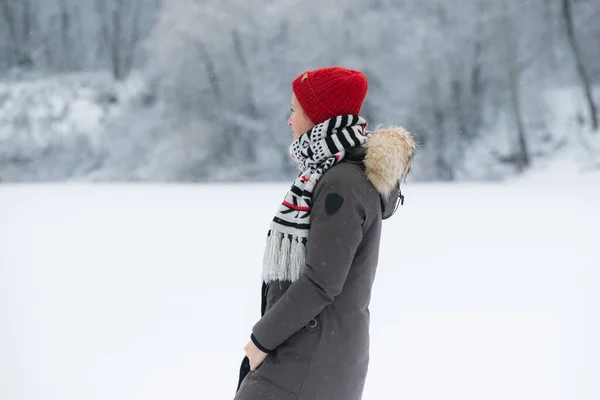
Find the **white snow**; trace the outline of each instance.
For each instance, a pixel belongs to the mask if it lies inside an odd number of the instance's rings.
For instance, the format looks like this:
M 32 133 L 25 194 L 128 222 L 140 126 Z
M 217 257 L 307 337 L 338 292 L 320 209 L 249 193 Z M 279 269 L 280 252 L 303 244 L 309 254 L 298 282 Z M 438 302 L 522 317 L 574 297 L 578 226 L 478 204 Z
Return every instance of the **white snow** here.
M 260 266 L 265 233 L 275 208 L 288 185 L 70 185 L 0 185 L 0 400 L 86 400 L 233 399 L 242 352 L 260 310 Z M 406 203 L 384 226 L 381 259 L 371 305 L 371 365 L 363 399 L 552 400 L 597 400 L 600 396 L 597 380 L 600 375 L 600 256 L 598 252 L 600 175 L 594 174 L 581 181 L 525 180 L 509 184 L 465 185 L 410 185 L 405 189 Z

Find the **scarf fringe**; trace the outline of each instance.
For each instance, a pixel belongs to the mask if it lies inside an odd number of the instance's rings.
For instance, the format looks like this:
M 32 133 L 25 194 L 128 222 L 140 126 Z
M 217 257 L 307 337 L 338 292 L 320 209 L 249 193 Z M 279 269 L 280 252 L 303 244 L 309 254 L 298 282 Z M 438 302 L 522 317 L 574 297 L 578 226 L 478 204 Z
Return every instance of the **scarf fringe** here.
M 295 238 L 294 244 L 291 249 L 291 260 L 290 267 L 291 273 L 297 280 L 301 275 L 305 266 L 306 252 L 306 248 L 301 238 Z
M 264 256 L 263 265 L 263 281 L 268 282 L 277 280 L 282 281 L 295 281 L 301 276 L 305 263 L 306 251 L 306 247 L 303 239 L 292 235 L 276 231 L 271 231 L 267 239 Z M 282 266 L 288 266 L 288 268 L 282 268 Z
M 289 236 L 291 235 L 284 235 L 281 242 L 279 262 L 282 265 L 288 265 L 290 261 L 289 259 L 290 257 L 291 249 L 292 241 L 291 243 Z

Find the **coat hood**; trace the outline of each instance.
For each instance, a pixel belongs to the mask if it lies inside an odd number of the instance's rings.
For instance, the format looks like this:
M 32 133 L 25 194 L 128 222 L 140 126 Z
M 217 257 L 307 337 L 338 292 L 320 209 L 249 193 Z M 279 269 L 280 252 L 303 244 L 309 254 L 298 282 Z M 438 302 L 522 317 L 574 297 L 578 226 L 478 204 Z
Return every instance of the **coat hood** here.
M 416 147 L 416 143 L 412 134 L 402 127 L 392 127 L 394 128 L 378 129 L 372 132 L 364 146 L 366 151 L 365 156 L 364 163 L 367 176 L 379 193 L 385 197 L 389 197 L 406 177 L 410 171 Z
M 363 161 L 367 177 L 379 193 L 382 201 L 382 211 L 385 218 L 390 216 L 396 205 L 400 191 L 400 183 L 405 180 L 411 169 L 413 159 L 416 149 L 416 143 L 413 134 L 400 126 L 385 128 L 379 128 L 373 131 L 363 147 L 364 155 Z

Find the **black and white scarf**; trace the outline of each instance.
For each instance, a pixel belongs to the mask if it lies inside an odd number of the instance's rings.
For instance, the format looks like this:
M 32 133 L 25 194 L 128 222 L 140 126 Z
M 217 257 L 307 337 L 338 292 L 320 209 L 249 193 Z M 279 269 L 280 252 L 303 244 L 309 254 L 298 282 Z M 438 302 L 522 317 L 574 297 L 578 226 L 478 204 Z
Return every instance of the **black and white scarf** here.
M 290 145 L 290 155 L 296 161 L 301 172 L 284 199 L 271 223 L 264 254 L 262 278 L 264 282 L 276 280 L 293 282 L 301 276 L 305 263 L 307 239 L 309 232 L 313 190 L 318 181 L 327 170 L 343 159 L 348 149 L 357 146 L 361 146 L 366 142 L 368 135 L 365 131 L 367 123 L 362 117 L 355 115 L 342 115 L 328 120 L 314 127 L 302 135 Z

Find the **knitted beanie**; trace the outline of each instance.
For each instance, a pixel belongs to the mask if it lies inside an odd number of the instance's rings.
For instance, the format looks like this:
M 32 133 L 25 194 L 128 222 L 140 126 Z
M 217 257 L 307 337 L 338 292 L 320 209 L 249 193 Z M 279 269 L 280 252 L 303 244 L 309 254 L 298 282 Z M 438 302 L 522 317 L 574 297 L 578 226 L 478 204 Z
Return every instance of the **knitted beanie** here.
M 347 114 L 359 115 L 368 87 L 367 79 L 362 72 L 339 67 L 328 67 L 311 71 L 307 71 L 298 76 L 292 83 L 292 88 L 297 99 L 312 123 L 318 124 L 336 116 Z

